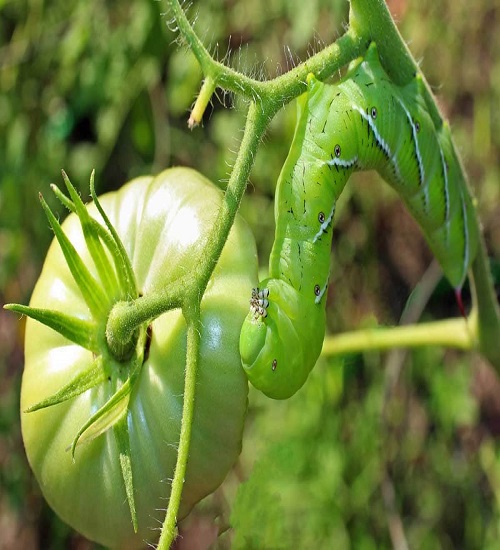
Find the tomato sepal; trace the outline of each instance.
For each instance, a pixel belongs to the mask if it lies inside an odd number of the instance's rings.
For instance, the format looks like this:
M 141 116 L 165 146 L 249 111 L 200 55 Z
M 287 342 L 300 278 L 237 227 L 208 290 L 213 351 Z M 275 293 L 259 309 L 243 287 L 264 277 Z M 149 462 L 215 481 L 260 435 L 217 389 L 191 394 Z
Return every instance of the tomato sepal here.
M 133 386 L 132 374 L 123 384 L 83 425 L 79 430 L 70 447 L 72 456 L 74 458 L 77 446 L 91 441 L 104 433 L 118 422 L 123 415 L 127 413 L 130 394 Z M 136 377 L 134 375 L 134 382 Z
M 108 300 L 101 288 L 84 263 L 73 245 L 62 229 L 60 224 L 40 192 L 39 198 L 48 220 L 58 241 L 72 275 L 74 279 L 81 291 L 82 295 L 90 310 L 94 318 L 101 318 L 106 315 L 106 308 Z
M 132 331 L 130 340 L 121 344 L 119 355 L 115 357 L 105 341 L 99 338 L 114 303 L 123 298 L 129 300 L 138 297 L 135 279 L 129 258 L 118 235 L 95 195 L 93 171 L 90 180 L 91 195 L 106 227 L 93 218 L 63 169 L 62 174 L 70 198 L 63 194 L 55 184 L 51 187 L 59 201 L 78 217 L 86 247 L 96 269 L 98 280 L 93 276 L 41 194 L 40 201 L 62 251 L 71 274 L 90 310 L 91 319 L 84 319 L 58 311 L 15 304 L 7 304 L 7 309 L 23 314 L 47 326 L 79 346 L 90 351 L 97 356 L 90 366 L 79 373 L 55 393 L 24 410 L 30 413 L 56 405 L 72 399 L 103 383 L 107 380 L 117 388 L 112 395 L 78 430 L 71 444 L 66 450 L 70 452 L 74 463 L 76 447 L 94 440 L 113 427 L 118 444 L 121 470 L 134 531 L 137 532 L 138 523 L 134 498 L 130 444 L 126 421 L 130 395 L 143 361 L 143 351 L 147 336 L 145 324 Z M 119 376 L 112 377 L 103 355 L 128 365 L 125 381 Z M 103 243 L 110 253 L 109 257 Z
M 94 353 L 99 353 L 99 347 L 96 336 L 97 334 L 97 327 L 96 322 L 78 318 L 55 310 L 36 308 L 19 304 L 5 304 L 3 308 L 29 317 L 51 328 L 72 342 Z
M 106 227 L 102 226 L 96 219 L 90 217 L 90 222 L 93 229 L 106 246 L 111 254 L 116 268 L 116 273 L 123 296 L 128 298 L 138 294 L 132 267 L 119 237 L 110 222 L 102 208 L 95 193 L 94 186 L 94 170 L 91 175 L 90 185 L 91 195 L 94 203 L 105 223 Z M 59 201 L 71 212 L 76 214 L 76 206 L 59 188 L 56 184 L 50 184 L 51 189 Z
M 125 413 L 114 426 L 114 430 L 119 452 L 120 467 L 125 488 L 134 531 L 136 534 L 138 530 L 138 522 L 134 494 L 134 487 L 131 452 L 130 440 L 127 423 L 127 416 Z
M 102 283 L 103 289 L 109 297 L 118 287 L 117 279 L 109 258 L 106 254 L 98 235 L 94 229 L 91 217 L 81 198 L 72 184 L 64 170 L 62 170 L 62 175 L 68 191 L 74 205 L 76 213 L 79 218 L 86 244 L 97 270 L 99 278 Z M 94 176 L 94 172 L 91 173 L 91 183 L 93 183 Z
M 102 356 L 98 356 L 89 368 L 83 371 L 76 376 L 67 384 L 57 392 L 51 396 L 25 409 L 24 412 L 28 413 L 33 412 L 55 405 L 62 403 L 67 400 L 72 399 L 103 382 L 108 377 L 103 365 Z
M 138 297 L 137 283 L 133 268 L 128 254 L 114 226 L 111 222 L 108 216 L 102 207 L 95 192 L 94 177 L 95 171 L 93 170 L 91 174 L 90 183 L 90 193 L 96 207 L 104 222 L 107 229 L 112 237 L 112 241 L 116 246 L 116 250 L 114 257 L 118 276 L 121 277 L 121 286 L 125 293 L 124 298 Z M 114 249 L 109 251 L 113 253 Z

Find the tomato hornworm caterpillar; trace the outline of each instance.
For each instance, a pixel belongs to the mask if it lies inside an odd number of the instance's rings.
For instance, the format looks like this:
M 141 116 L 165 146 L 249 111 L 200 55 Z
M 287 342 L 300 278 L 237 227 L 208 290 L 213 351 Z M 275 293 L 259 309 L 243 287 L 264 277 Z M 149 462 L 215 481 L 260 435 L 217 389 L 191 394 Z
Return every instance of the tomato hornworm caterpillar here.
M 472 199 L 452 143 L 449 127 L 446 123 L 436 129 L 427 109 L 422 91 L 424 83 L 418 75 L 404 87 L 395 86 L 382 68 L 376 46 L 372 42 L 364 58 L 354 63 L 344 78 L 334 86 L 321 83 L 311 75 L 308 79 L 308 91 L 299 98 L 298 118 L 291 148 L 278 180 L 275 205 L 276 233 L 270 259 L 269 275 L 252 294 L 249 313 L 243 325 L 240 338 L 240 349 L 243 365 L 252 384 L 270 397 L 281 399 L 291 396 L 302 386 L 320 354 L 325 330 L 325 293 L 328 283 L 332 234 L 331 228 L 336 202 L 351 174 L 356 171 L 374 169 L 396 190 L 421 228 L 431 249 L 439 261 L 447 278 L 459 293 L 476 250 L 478 239 L 472 219 Z

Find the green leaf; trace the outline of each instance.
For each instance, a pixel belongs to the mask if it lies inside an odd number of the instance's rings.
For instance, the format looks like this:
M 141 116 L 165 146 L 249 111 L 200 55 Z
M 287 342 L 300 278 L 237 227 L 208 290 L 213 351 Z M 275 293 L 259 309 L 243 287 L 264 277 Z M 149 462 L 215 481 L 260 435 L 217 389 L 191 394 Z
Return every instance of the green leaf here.
M 106 315 L 109 305 L 109 301 L 96 280 L 91 274 L 85 265 L 72 244 L 62 229 L 60 224 L 40 193 L 40 201 L 61 248 L 74 279 L 81 291 L 84 299 L 93 314 L 94 318 L 99 319 Z
M 4 308 L 27 316 L 51 328 L 69 340 L 80 346 L 93 352 L 98 353 L 99 349 L 96 337 L 97 333 L 97 326 L 95 322 L 85 320 L 54 310 L 35 308 L 19 304 L 5 304 Z
M 76 376 L 67 384 L 52 396 L 45 399 L 23 411 L 29 413 L 58 404 L 78 396 L 101 383 L 106 379 L 107 375 L 103 366 L 102 356 L 100 356 L 91 364 L 90 368 L 81 372 Z

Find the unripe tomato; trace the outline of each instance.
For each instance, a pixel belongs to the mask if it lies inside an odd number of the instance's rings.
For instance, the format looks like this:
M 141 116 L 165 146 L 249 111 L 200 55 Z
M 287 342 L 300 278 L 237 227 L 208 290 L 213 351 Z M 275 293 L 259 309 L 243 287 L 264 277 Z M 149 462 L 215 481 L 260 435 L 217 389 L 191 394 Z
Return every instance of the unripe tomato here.
M 119 454 L 112 429 L 77 447 L 74 462 L 68 448 L 79 429 L 112 393 L 105 382 L 68 401 L 31 413 L 21 412 L 23 438 L 29 461 L 46 499 L 60 517 L 85 536 L 106 546 L 124 549 L 144 546 L 146 541 L 156 541 L 166 511 L 177 453 L 183 400 L 186 341 L 186 326 L 180 310 L 172 310 L 151 322 L 150 346 L 130 398 L 127 416 L 139 533 L 134 533 L 121 472 Z M 188 514 L 193 505 L 220 485 L 240 452 L 243 426 L 247 403 L 247 380 L 241 366 L 238 344 L 242 322 L 248 310 L 249 291 L 257 280 L 257 263 L 254 239 L 247 225 L 238 217 L 202 300 L 202 321 L 201 348 L 192 439 L 179 519 Z M 192 271 L 203 253 L 203 239 L 212 227 L 223 193 L 197 172 L 184 168 L 168 169 L 156 177 L 139 177 L 115 192 L 102 196 L 100 202 L 118 233 L 130 258 L 140 292 L 144 296 L 168 286 L 172 281 Z M 25 364 L 21 392 L 21 411 L 55 393 L 79 372 L 95 361 L 95 354 L 69 341 L 53 330 L 29 318 L 26 327 Z M 65 312 L 89 320 L 90 312 L 69 270 L 58 242 L 53 240 L 29 306 Z M 94 276 L 98 276 L 85 243 L 78 218 L 72 213 L 63 224 L 64 230 Z M 127 369 L 127 364 L 113 360 L 102 337 L 103 357 L 110 369 Z M 99 220 L 95 207 L 91 205 L 88 210 Z

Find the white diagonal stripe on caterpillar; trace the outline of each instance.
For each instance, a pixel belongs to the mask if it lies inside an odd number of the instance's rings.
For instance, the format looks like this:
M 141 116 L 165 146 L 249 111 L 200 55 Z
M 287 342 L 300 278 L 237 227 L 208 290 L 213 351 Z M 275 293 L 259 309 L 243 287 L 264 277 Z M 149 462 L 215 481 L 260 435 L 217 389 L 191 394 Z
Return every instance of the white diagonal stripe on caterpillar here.
M 313 239 L 313 243 L 315 243 L 326 231 L 326 230 L 331 223 L 335 212 L 335 204 L 334 204 L 329 216 L 320 226 L 320 228 L 316 235 L 315 235 Z
M 404 111 L 411 128 L 418 168 L 419 176 L 419 183 L 421 188 L 423 188 L 424 196 L 424 206 L 426 213 L 428 213 L 429 203 L 429 199 L 428 188 L 425 184 L 425 169 L 420 150 L 418 139 L 418 132 L 416 123 L 415 123 L 411 114 L 405 105 L 399 97 L 395 97 Z

